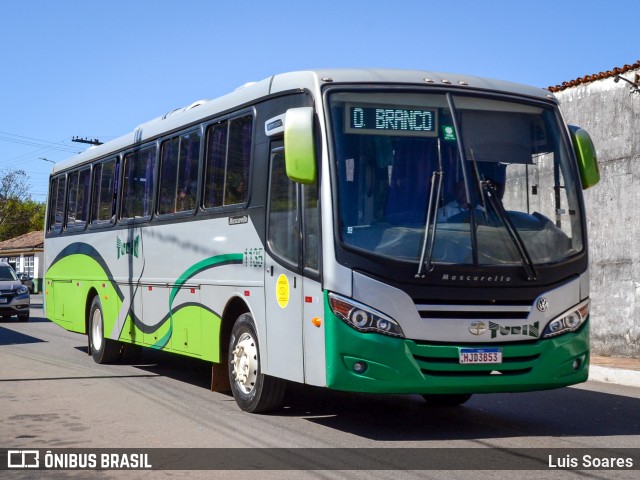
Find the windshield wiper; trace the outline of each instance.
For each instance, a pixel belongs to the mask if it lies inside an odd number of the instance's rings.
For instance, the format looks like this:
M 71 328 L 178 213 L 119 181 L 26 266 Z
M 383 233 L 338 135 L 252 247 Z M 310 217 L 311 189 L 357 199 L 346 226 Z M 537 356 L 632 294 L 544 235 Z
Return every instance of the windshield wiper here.
M 479 187 L 483 204 L 485 216 L 488 222 L 488 212 L 485 201 L 485 197 L 504 225 L 521 258 L 529 281 L 536 281 L 538 277 L 534 264 L 522 239 L 506 211 L 501 201 L 498 197 L 495 185 L 490 181 L 480 177 L 477 162 L 473 150 L 470 151 L 473 167 L 473 172 Z
M 437 226 L 437 204 L 440 197 L 443 175 L 441 145 L 441 141 L 438 137 L 437 143 L 438 161 L 438 169 L 433 172 L 431 180 L 431 186 L 427 211 L 427 217 L 425 227 L 425 231 L 423 239 L 418 271 L 415 278 L 423 278 L 425 274 L 431 270 L 432 258 Z
M 501 201 L 498 199 L 495 185 L 490 181 L 484 179 L 480 181 L 484 198 L 485 194 L 492 208 L 498 215 L 502 221 L 509 235 L 517 249 L 523 263 L 527 276 L 527 280 L 532 281 L 536 281 L 538 277 L 534 264 L 530 256 L 522 239 L 513 223 L 509 217 Z

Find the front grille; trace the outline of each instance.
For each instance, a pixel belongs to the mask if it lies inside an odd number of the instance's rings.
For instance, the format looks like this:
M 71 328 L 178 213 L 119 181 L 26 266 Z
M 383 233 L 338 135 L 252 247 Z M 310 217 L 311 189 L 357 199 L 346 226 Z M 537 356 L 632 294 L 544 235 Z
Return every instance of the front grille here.
M 496 375 L 511 376 L 524 375 L 530 372 L 540 357 L 542 345 L 537 340 L 530 343 L 506 344 L 491 344 L 492 348 L 499 347 L 502 351 L 502 364 L 459 364 L 459 349 L 462 345 L 429 344 L 424 342 L 411 342 L 411 352 L 413 357 L 425 378 L 430 376 L 439 377 L 447 376 L 456 377 L 472 377 Z M 483 348 L 483 346 L 475 344 L 474 348 Z
M 421 318 L 428 319 L 450 319 L 495 320 L 520 320 L 527 319 L 531 310 L 531 305 L 511 305 L 507 304 L 473 305 L 464 304 L 452 305 L 430 304 L 417 304 L 416 306 Z
M 476 343 L 464 345 L 439 342 L 413 341 L 411 349 L 413 356 L 424 377 L 451 377 L 516 376 L 529 374 L 541 355 L 541 347 L 537 339 L 537 329 L 536 334 L 528 341 L 493 343 L 486 345 Z M 429 300 L 416 300 L 416 308 L 421 318 L 427 320 L 440 320 L 449 321 L 464 320 L 467 324 L 471 321 L 480 321 L 489 327 L 499 325 L 521 325 L 528 319 L 532 309 L 532 303 L 520 301 L 475 301 L 462 299 L 454 302 L 448 302 Z M 464 346 L 502 348 L 502 364 L 459 364 L 459 348 Z M 534 326 L 525 325 L 520 333 L 525 334 Z

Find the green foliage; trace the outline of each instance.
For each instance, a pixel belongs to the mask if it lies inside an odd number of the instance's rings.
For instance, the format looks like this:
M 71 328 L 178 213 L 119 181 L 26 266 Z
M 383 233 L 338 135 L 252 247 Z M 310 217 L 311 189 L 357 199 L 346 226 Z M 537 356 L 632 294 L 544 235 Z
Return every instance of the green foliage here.
M 22 170 L 7 170 L 0 174 L 0 242 L 35 230 L 44 230 L 45 204 L 33 201 L 29 194 L 28 175 Z

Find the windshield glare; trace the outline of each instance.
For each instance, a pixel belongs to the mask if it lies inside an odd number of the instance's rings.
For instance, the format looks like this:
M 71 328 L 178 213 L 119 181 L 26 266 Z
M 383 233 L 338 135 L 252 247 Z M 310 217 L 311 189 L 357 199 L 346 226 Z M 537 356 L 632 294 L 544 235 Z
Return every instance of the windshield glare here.
M 425 252 L 431 263 L 497 265 L 547 264 L 558 262 L 583 250 L 581 218 L 576 181 L 562 137 L 558 118 L 554 110 L 538 105 L 476 97 L 452 95 L 449 102 L 445 94 L 392 93 L 344 93 L 331 93 L 330 104 L 338 185 L 339 238 L 347 247 L 398 260 L 419 262 Z M 459 144 L 464 146 L 464 155 L 460 155 Z

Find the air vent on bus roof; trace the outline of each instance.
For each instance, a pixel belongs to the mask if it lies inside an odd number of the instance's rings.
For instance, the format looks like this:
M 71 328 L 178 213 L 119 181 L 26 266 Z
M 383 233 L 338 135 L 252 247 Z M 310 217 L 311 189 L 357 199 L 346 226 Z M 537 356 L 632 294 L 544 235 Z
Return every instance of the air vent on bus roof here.
M 241 90 L 245 88 L 249 87 L 257 83 L 258 82 L 248 82 L 236 88 L 235 91 Z
M 204 99 L 193 102 L 192 104 L 191 104 L 185 107 L 175 109 L 169 112 L 162 117 L 162 119 L 166 119 L 170 116 L 179 112 L 184 112 L 190 110 L 208 102 L 208 100 Z

